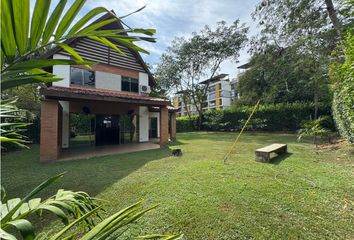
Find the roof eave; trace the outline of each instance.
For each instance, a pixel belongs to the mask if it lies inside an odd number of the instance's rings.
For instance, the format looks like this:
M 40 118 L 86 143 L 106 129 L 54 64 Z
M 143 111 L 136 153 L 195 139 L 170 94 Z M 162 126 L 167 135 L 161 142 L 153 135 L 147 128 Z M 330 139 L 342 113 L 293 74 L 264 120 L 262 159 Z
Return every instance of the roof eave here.
M 49 99 L 64 100 L 84 100 L 103 101 L 114 102 L 125 103 L 136 104 L 146 106 L 166 106 L 170 105 L 170 100 L 156 100 L 152 98 L 150 99 L 137 99 L 127 98 L 123 96 L 98 95 L 93 93 L 85 92 L 87 93 L 79 93 L 72 91 L 60 91 L 51 87 L 49 88 L 44 87 L 40 89 L 40 94 L 42 94 L 45 98 Z

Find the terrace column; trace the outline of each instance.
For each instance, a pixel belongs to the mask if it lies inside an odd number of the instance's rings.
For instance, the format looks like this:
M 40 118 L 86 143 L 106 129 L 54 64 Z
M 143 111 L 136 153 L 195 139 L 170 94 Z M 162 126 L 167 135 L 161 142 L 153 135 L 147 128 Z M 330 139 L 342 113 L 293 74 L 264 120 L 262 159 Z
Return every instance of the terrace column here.
M 169 118 L 168 114 L 168 110 L 166 106 L 160 108 L 160 146 L 162 147 L 167 145 L 169 140 L 169 126 L 168 122 Z
M 54 100 L 43 100 L 41 103 L 41 113 L 40 136 L 40 161 L 44 161 L 57 160 L 59 156 L 61 140 L 61 126 L 60 127 L 61 119 L 61 110 L 59 106 L 59 102 Z
M 171 134 L 171 140 L 176 140 L 176 114 L 174 111 L 172 114 L 171 112 L 170 119 L 170 126 L 171 130 L 169 131 L 171 131 L 170 136 Z

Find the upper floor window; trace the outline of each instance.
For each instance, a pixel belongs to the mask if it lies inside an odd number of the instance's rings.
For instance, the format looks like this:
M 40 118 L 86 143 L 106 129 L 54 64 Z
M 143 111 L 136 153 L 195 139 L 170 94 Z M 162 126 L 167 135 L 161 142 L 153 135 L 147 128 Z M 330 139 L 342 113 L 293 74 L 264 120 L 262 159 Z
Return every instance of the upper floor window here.
M 214 84 L 213 86 L 209 86 L 207 91 L 210 93 L 211 92 L 215 92 L 216 88 Z
M 70 77 L 70 83 L 74 85 L 89 86 L 95 86 L 95 72 L 89 70 L 72 67 L 71 66 Z
M 216 93 L 215 92 L 208 95 L 208 100 L 214 100 L 216 97 Z
M 231 91 L 222 90 L 221 89 L 220 94 L 221 97 L 230 98 L 231 96 Z
M 216 100 L 212 101 L 209 103 L 209 107 L 215 107 L 216 105 L 216 101 L 214 101 Z
M 137 92 L 138 94 L 139 90 L 139 80 L 137 79 L 132 78 L 128 77 L 122 77 L 122 91 Z

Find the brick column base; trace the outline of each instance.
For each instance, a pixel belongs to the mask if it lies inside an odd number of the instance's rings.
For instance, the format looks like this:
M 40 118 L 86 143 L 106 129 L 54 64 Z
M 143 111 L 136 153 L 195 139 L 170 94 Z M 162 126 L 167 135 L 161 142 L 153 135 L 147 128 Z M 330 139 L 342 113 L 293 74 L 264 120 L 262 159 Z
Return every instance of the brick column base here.
M 41 103 L 41 113 L 40 136 L 40 161 L 46 161 L 57 160 L 59 156 L 60 147 L 59 146 L 59 138 L 61 134 L 59 134 L 59 119 L 60 113 L 59 102 L 54 100 L 43 100 Z
M 167 107 L 161 107 L 160 110 L 160 146 L 162 147 L 167 145 L 169 141 L 169 128 L 168 119 L 169 121 L 168 111 Z

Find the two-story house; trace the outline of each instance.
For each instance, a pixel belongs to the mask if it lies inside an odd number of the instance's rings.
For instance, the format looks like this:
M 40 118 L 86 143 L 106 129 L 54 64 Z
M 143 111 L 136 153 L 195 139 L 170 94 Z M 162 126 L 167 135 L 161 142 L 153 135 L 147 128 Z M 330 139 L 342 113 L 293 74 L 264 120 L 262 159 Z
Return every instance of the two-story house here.
M 168 100 L 149 96 L 150 89 L 155 85 L 155 80 L 138 52 L 118 44 L 119 48 L 124 52 L 125 56 L 102 44 L 87 38 L 76 38 L 66 43 L 73 47 L 85 60 L 97 62 L 89 69 L 83 66 L 75 66 L 61 65 L 52 67 L 52 73 L 63 79 L 39 90 L 44 97 L 41 103 L 41 124 L 40 157 L 41 161 L 61 159 L 61 153 L 66 149 L 70 149 L 70 113 L 88 114 L 94 116 L 91 126 L 94 137 L 94 145 L 115 145 L 131 143 L 143 143 L 158 139 L 160 145 L 165 146 L 169 140 L 175 138 L 176 132 L 175 113 Z M 47 53 L 44 57 L 58 59 L 70 59 L 70 55 L 61 48 L 57 47 Z M 124 29 L 118 21 L 107 25 L 102 29 Z M 97 21 L 102 21 L 110 18 L 111 14 L 106 14 Z M 122 119 L 124 119 L 124 125 L 129 127 L 122 127 Z

